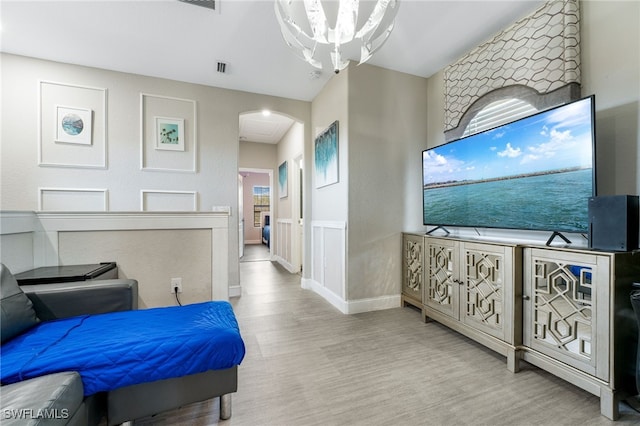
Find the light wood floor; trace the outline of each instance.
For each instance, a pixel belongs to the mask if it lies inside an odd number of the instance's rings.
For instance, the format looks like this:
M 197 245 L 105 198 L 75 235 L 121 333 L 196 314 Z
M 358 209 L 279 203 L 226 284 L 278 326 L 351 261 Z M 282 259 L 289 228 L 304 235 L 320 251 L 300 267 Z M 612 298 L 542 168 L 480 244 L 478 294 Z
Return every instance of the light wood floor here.
M 140 425 L 338 425 L 617 425 L 640 424 L 640 415 L 622 404 L 622 418 L 617 422 L 611 422 L 599 415 L 599 398 L 523 362 L 523 370 L 516 374 L 506 371 L 506 359 L 434 322 L 422 323 L 419 312 L 410 307 L 345 316 L 312 292 L 300 289 L 300 278 L 267 261 L 241 263 L 242 297 L 232 300 L 248 353 L 239 369 L 239 390 L 233 397 L 233 414 L 230 420 L 220 422 L 218 403 L 216 399 L 136 421 Z

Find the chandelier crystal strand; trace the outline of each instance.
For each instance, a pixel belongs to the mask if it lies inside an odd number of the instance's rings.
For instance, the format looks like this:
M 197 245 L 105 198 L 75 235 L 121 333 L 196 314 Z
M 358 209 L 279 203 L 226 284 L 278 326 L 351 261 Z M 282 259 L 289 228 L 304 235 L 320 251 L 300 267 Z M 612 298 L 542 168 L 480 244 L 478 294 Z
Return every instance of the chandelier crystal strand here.
M 399 0 L 275 0 L 275 11 L 285 43 L 301 58 L 316 68 L 322 69 L 321 54 L 328 52 L 335 72 L 337 73 L 348 65 L 350 59 L 360 56 L 360 63 L 366 62 L 384 43 L 392 31 Z

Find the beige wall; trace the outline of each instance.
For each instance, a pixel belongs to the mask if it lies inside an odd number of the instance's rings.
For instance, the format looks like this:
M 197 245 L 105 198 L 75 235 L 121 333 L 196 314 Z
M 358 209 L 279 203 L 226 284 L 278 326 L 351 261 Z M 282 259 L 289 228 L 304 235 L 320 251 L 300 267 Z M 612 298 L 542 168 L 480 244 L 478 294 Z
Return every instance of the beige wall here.
M 312 102 L 311 140 L 309 145 L 311 153 L 309 167 L 305 168 L 310 171 L 312 214 L 313 220 L 320 221 L 347 221 L 347 208 L 349 172 L 348 167 L 349 135 L 348 90 L 348 75 L 352 69 L 348 68 L 336 75 L 330 80 Z M 338 183 L 316 189 L 314 174 L 313 140 L 336 120 L 339 122 L 338 137 L 338 147 L 339 151 L 338 164 L 339 170 Z
M 599 195 L 631 194 L 640 195 L 640 101 L 640 1 L 582 1 L 580 5 L 582 14 L 581 28 L 582 32 L 582 95 L 596 94 L 596 137 L 597 183 Z
M 239 145 L 239 168 L 256 169 L 266 169 L 273 170 L 277 168 L 277 146 L 272 144 L 260 143 L 241 141 Z
M 350 68 L 349 81 L 349 134 L 348 263 L 348 300 L 365 299 L 398 294 L 400 290 L 401 266 L 401 231 L 406 227 L 416 227 L 421 225 L 421 172 L 415 166 L 421 164 L 421 151 L 427 139 L 427 79 L 364 64 Z
M 131 231 L 120 231 L 60 232 L 59 237 L 59 257 L 61 264 L 90 264 L 109 261 L 114 261 L 118 264 L 120 278 L 132 278 L 138 280 L 140 308 L 177 305 L 175 297 L 170 291 L 170 278 L 182 278 L 183 293 L 179 294 L 180 299 L 183 304 L 202 302 L 212 299 L 211 277 L 211 230 L 147 230 Z

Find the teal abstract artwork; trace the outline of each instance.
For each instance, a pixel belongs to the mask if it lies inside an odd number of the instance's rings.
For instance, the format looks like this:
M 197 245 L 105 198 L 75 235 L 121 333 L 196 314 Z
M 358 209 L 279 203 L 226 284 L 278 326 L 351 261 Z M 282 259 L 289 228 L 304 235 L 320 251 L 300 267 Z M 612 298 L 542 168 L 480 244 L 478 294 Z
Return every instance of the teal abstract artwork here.
M 315 171 L 315 180 L 317 189 L 318 188 L 338 182 L 338 121 L 335 121 L 323 132 L 315 139 L 314 153 Z
M 287 161 L 285 161 L 279 166 L 278 173 L 278 182 L 279 194 L 280 198 L 288 197 L 288 174 Z

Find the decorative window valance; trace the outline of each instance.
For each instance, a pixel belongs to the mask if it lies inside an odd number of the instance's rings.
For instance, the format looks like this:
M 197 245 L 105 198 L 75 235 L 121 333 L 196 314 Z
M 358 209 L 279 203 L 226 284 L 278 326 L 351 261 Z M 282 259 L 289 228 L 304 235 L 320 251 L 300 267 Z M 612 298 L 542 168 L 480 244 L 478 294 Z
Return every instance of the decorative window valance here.
M 507 93 L 513 93 L 525 95 L 559 95 L 565 100 L 579 98 L 580 70 L 580 48 L 579 5 L 578 0 L 551 0 L 531 15 L 517 22 L 509 28 L 500 33 L 491 40 L 475 49 L 455 63 L 447 67 L 444 72 L 445 112 L 445 129 L 446 139 L 450 140 L 462 134 L 467 124 L 462 122 L 465 115 L 467 123 L 474 114 L 466 114 L 471 110 L 478 111 L 485 104 L 502 97 Z M 481 104 L 474 105 L 481 97 L 491 93 Z M 537 100 L 538 106 L 545 106 L 543 101 Z M 548 101 L 548 107 L 559 102 Z

